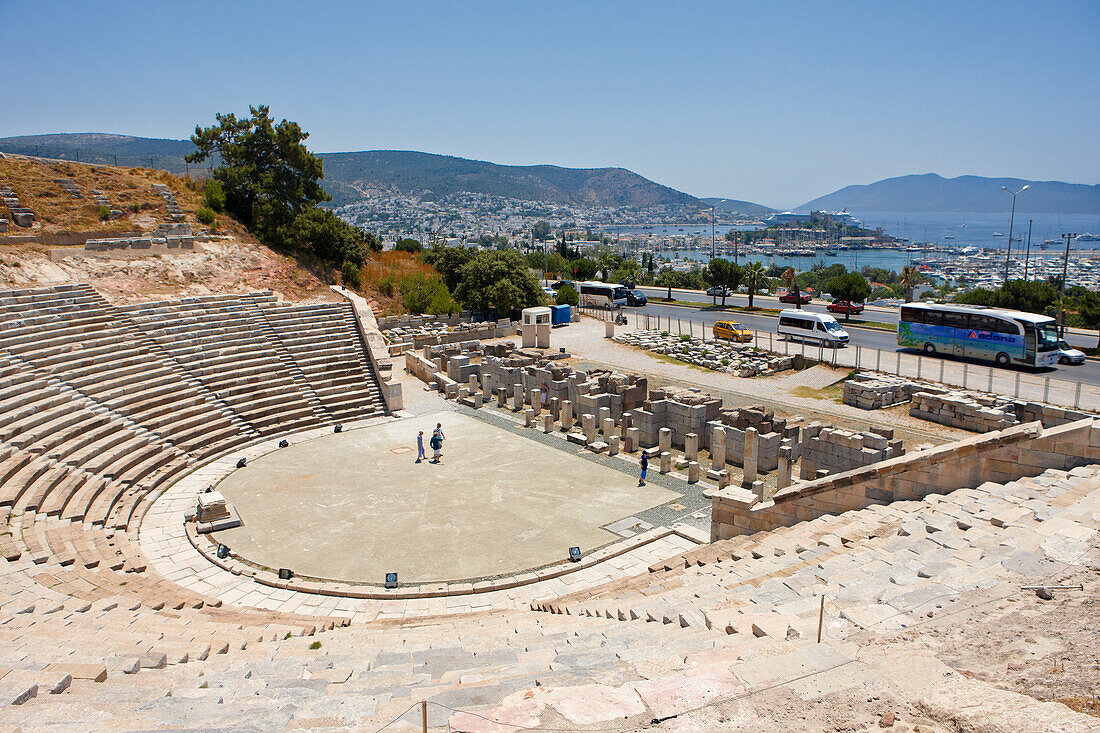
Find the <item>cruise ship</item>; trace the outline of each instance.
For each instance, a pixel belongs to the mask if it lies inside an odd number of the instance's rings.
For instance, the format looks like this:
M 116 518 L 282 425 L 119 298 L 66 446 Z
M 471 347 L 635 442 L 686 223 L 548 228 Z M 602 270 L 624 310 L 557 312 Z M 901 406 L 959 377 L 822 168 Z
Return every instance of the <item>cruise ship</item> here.
M 775 213 L 764 220 L 765 226 L 780 224 L 786 224 L 809 220 L 815 215 L 819 218 L 830 215 L 834 222 L 857 227 L 862 226 L 862 221 L 854 217 L 851 213 L 842 210 L 837 212 L 819 211 L 808 213 L 798 213 L 790 211 Z

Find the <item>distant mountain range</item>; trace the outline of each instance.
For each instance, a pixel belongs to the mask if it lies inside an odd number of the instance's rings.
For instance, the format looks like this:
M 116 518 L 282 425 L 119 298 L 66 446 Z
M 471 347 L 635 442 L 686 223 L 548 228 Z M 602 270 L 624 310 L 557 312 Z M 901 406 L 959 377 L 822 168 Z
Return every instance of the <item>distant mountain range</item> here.
M 1100 214 L 1100 185 L 1073 184 L 1054 181 L 1030 181 L 1013 178 L 990 178 L 975 176 L 962 176 L 946 179 L 935 173 L 890 178 L 866 185 L 850 185 L 797 207 L 796 211 L 847 209 L 856 212 L 950 212 L 995 213 L 1007 211 L 1011 204 L 1011 197 L 1000 188 L 1006 186 L 1013 191 L 1019 191 L 1026 184 L 1030 188 L 1017 196 L 1016 209 L 1017 213 Z
M 707 206 L 714 206 L 716 211 L 731 214 L 738 214 L 750 217 L 763 218 L 777 212 L 777 210 L 763 205 L 750 202 L 726 198 L 705 197 L 700 199 Z
M 365 191 L 418 195 L 430 200 L 461 191 L 550 203 L 616 207 L 625 206 L 644 207 L 678 205 L 703 207 L 697 198 L 649 180 L 623 168 L 572 169 L 555 166 L 507 166 L 449 156 L 407 151 L 365 151 L 320 154 L 326 164 L 324 185 L 336 205 L 362 200 Z M 154 167 L 180 174 L 188 170 L 183 156 L 196 149 L 190 141 L 145 138 L 93 133 L 0 137 L 0 151 L 89 162 Z

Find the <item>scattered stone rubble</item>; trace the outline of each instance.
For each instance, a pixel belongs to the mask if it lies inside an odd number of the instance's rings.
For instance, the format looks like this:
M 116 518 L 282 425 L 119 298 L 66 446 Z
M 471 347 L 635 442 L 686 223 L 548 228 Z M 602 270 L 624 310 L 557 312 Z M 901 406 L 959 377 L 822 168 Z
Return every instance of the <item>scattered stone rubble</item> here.
M 801 366 L 801 355 L 780 356 L 749 345 L 743 345 L 718 341 L 708 341 L 688 336 L 665 335 L 655 330 L 640 330 L 613 336 L 615 341 L 665 355 L 694 365 L 743 377 L 766 376 Z
M 31 227 L 36 220 L 36 217 L 32 211 L 21 204 L 17 194 L 9 187 L 0 187 L 0 200 L 9 210 L 12 216 L 12 220 L 17 226 L 24 227 Z M 4 228 L 6 231 L 6 224 Z
M 445 320 L 430 321 L 418 316 L 403 316 L 398 319 L 391 318 L 383 319 L 386 323 L 381 326 L 384 338 L 399 352 L 409 349 L 418 349 L 430 344 L 444 344 L 474 340 L 489 339 L 516 335 L 516 323 L 508 319 L 480 322 Z
M 907 379 L 890 375 L 866 373 L 868 374 L 856 374 L 845 382 L 843 388 L 843 403 L 852 406 L 867 410 L 874 409 L 881 409 L 909 402 L 914 389 L 921 386 Z
M 175 198 L 174 193 L 170 187 L 165 184 L 158 183 L 154 183 L 153 188 L 167 202 L 167 215 L 164 219 L 169 222 L 181 222 L 185 220 L 185 215 Z

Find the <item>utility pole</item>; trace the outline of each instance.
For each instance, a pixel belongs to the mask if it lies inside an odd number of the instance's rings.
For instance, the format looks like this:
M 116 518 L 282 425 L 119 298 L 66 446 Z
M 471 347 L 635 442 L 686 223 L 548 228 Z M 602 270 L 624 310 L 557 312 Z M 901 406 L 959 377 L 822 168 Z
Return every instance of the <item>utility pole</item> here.
M 1066 240 L 1066 246 L 1063 267 L 1063 273 L 1060 285 L 1059 306 L 1058 322 L 1060 327 L 1064 330 L 1064 318 L 1065 314 L 1064 303 L 1064 297 L 1068 268 L 1068 261 L 1070 242 L 1078 235 L 1075 233 L 1064 233 L 1060 236 Z
M 1029 225 L 1027 239 L 1025 259 L 1025 266 L 1024 281 L 1028 280 L 1029 261 L 1030 253 L 1030 244 L 1033 220 L 1029 218 Z

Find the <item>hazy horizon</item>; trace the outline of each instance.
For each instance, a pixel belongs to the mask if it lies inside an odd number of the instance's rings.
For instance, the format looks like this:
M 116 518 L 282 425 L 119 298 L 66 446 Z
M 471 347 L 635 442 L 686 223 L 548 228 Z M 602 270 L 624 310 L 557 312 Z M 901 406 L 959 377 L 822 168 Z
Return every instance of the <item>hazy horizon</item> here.
M 491 3 L 382 5 L 326 4 L 304 14 L 292 3 L 189 4 L 2 2 L 0 19 L 7 27 L 50 28 L 50 35 L 12 33 L 6 39 L 6 57 L 19 60 L 19 93 L 0 112 L 0 137 L 63 132 L 101 132 L 183 140 L 218 112 L 245 113 L 249 104 L 269 104 L 275 117 L 295 120 L 312 135 L 308 143 L 316 151 L 412 150 L 515 165 L 621 167 L 697 197 L 729 197 L 787 209 L 849 185 L 932 171 L 947 178 L 965 174 L 1092 184 L 1100 180 L 1100 152 L 1095 131 L 1100 105 L 1100 66 L 1095 53 L 1100 6 L 1082 1 L 1042 7 L 1025 3 L 772 5 L 709 3 L 673 7 L 650 3 L 536 6 Z

